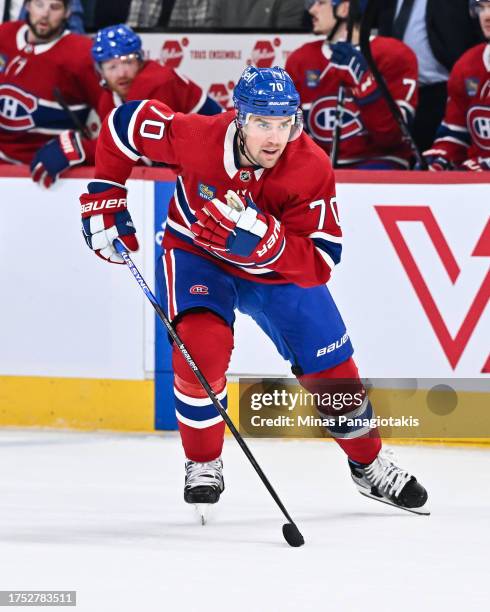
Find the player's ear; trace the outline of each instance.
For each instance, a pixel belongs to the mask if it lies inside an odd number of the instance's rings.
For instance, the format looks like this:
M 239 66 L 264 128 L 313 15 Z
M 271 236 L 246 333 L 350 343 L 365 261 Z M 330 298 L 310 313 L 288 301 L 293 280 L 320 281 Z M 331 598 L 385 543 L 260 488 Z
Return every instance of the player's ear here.
M 341 2 L 339 6 L 337 8 L 337 17 L 340 19 L 347 19 L 348 17 L 349 10 L 350 0 L 346 0 L 346 1 Z

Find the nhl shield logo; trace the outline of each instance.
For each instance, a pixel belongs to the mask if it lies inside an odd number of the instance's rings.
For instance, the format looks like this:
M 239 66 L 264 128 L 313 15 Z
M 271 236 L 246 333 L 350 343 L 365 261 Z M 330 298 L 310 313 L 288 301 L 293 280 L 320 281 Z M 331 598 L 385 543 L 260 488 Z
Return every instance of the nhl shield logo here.
M 246 182 L 250 181 L 251 177 L 251 172 L 247 170 L 241 170 L 239 176 L 240 180 Z

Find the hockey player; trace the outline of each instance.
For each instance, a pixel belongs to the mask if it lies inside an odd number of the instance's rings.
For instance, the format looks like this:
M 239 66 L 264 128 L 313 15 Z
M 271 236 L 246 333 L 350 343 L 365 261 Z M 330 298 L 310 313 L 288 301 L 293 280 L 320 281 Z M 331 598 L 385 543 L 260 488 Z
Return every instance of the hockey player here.
M 351 7 L 349 0 L 306 0 L 305 5 L 312 17 L 314 34 L 323 35 L 321 40 L 305 44 L 287 57 L 286 68 L 300 93 L 307 131 L 312 137 L 328 154 L 331 150 L 336 123 L 340 120 L 337 166 L 342 167 L 368 169 L 406 169 L 410 167 L 411 150 L 379 89 L 364 57 L 359 49 L 359 29 L 362 13 L 367 0 L 355 0 L 356 4 Z M 408 123 L 413 121 L 417 100 L 417 60 L 410 48 L 396 39 L 376 37 L 371 43 L 373 57 L 404 117 Z M 346 41 L 349 9 L 355 21 L 352 36 L 352 44 Z M 342 112 L 337 116 L 337 103 L 340 86 L 346 89 Z
M 424 153 L 431 171 L 436 171 L 457 169 L 481 172 L 490 170 L 490 0 L 469 0 L 471 15 L 479 19 L 480 26 L 486 41 L 468 50 L 458 61 L 451 72 L 448 84 L 448 99 L 445 116 L 436 135 L 432 148 Z
M 159 99 L 177 112 L 206 114 L 210 115 L 222 112 L 222 107 L 210 97 L 196 84 L 181 75 L 173 69 L 160 65 L 154 61 L 145 61 L 143 57 L 142 40 L 131 28 L 123 24 L 102 28 L 96 35 L 92 49 L 92 55 L 102 79 L 104 90 L 99 100 L 97 108 L 98 115 L 102 119 L 111 111 L 126 101 L 138 99 Z M 47 144 L 36 156 L 32 164 L 33 180 L 42 182 L 46 188 L 57 178 L 57 168 L 51 168 L 51 144 Z M 96 140 L 82 139 L 80 145 L 85 153 L 79 163 L 94 164 L 95 158 Z
M 211 117 L 176 113 L 158 100 L 134 101 L 122 105 L 105 119 L 98 142 L 95 178 L 81 197 L 83 230 L 86 243 L 101 258 L 117 264 L 123 261 L 112 244 L 118 237 L 130 251 L 138 250 L 138 240 L 127 208 L 125 183 L 140 156 L 172 165 L 178 175 L 175 192 L 170 205 L 157 282 L 161 293 L 167 297 L 168 315 L 187 348 L 222 403 L 226 406 L 226 372 L 232 351 L 235 309 L 251 316 L 274 343 L 281 355 L 289 361 L 301 385 L 314 392 L 327 382 L 347 378 L 363 400 L 353 411 L 352 404 L 339 411 L 318 407 L 337 421 L 329 430 L 348 457 L 353 480 L 364 495 L 421 514 L 428 494 L 415 478 L 382 454 L 378 433 L 358 423 L 341 424 L 335 417 L 346 413 L 364 420 L 373 414 L 352 357 L 353 349 L 343 321 L 325 284 L 340 259 L 342 241 L 336 204 L 334 175 L 327 156 L 303 131 L 299 96 L 289 75 L 282 68 L 246 68 L 234 91 L 235 110 Z M 176 415 L 186 458 L 184 499 L 189 503 L 216 503 L 224 487 L 221 455 L 225 425 L 178 349 L 174 347 L 173 360 Z
M 215 101 L 207 95 L 203 89 L 173 69 L 151 60 L 144 61 L 141 38 L 128 26 L 121 24 L 102 29 L 96 35 L 92 53 L 106 88 L 98 107 L 99 115 L 102 119 L 114 108 L 126 101 L 145 99 L 156 99 L 162 101 L 177 112 L 211 115 L 222 112 L 223 108 Z
M 69 167 L 83 161 L 84 155 L 79 136 L 76 131 L 76 122 L 85 123 L 91 107 L 95 109 L 102 91 L 91 58 L 91 41 L 87 37 L 72 33 L 64 27 L 69 13 L 69 0 L 30 0 L 26 3 L 27 21 L 8 22 L 0 25 L 0 160 L 16 164 L 31 162 L 40 148 L 49 141 L 50 168 L 57 174 Z M 69 110 L 65 110 L 55 89 L 58 89 Z

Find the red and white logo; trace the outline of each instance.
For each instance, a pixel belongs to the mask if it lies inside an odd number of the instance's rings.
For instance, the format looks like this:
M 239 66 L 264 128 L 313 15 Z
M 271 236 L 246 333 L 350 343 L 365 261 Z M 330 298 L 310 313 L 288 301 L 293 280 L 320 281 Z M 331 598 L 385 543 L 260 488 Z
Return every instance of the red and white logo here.
M 230 81 L 226 85 L 222 83 L 214 83 L 210 86 L 208 91 L 208 95 L 224 108 L 228 110 L 233 108 L 231 95 L 234 87 L 234 83 Z
M 165 41 L 162 47 L 160 55 L 160 63 L 171 68 L 178 68 L 183 60 L 184 54 L 183 47 L 187 46 L 189 42 L 187 38 L 183 38 L 182 41 L 174 40 L 169 40 Z
M 196 284 L 198 285 L 193 285 L 189 290 L 189 292 L 193 295 L 209 295 L 209 290 L 207 286 L 200 284 Z
M 490 150 L 490 108 L 487 106 L 475 106 L 470 109 L 467 118 L 468 125 L 473 141 L 482 149 Z
M 413 222 L 422 223 L 431 241 L 450 282 L 454 286 L 461 272 L 452 250 L 431 209 L 427 206 L 375 206 L 376 210 L 418 298 L 437 338 L 452 368 L 455 369 L 482 315 L 490 300 L 490 269 L 489 269 L 468 310 L 459 329 L 453 338 L 429 287 L 409 247 L 398 226 L 399 222 Z M 472 257 L 490 257 L 490 220 L 485 227 L 471 254 Z M 482 368 L 482 373 L 490 373 L 490 354 Z
M 273 66 L 276 54 L 274 48 L 280 46 L 281 42 L 279 38 L 275 38 L 273 42 L 266 40 L 260 40 L 256 42 L 251 54 L 251 58 L 250 63 L 259 68 L 269 68 Z
M 31 115 L 37 108 L 38 103 L 35 97 L 12 85 L 0 85 L 0 127 L 6 130 L 15 131 L 27 130 L 34 127 L 35 123 Z
M 326 96 L 315 101 L 312 105 L 308 113 L 307 123 L 310 134 L 316 139 L 323 142 L 332 142 L 336 121 L 337 96 Z M 346 101 L 344 110 L 342 116 L 341 140 L 345 140 L 359 133 L 363 130 L 363 125 L 361 121 L 359 111 L 353 104 Z

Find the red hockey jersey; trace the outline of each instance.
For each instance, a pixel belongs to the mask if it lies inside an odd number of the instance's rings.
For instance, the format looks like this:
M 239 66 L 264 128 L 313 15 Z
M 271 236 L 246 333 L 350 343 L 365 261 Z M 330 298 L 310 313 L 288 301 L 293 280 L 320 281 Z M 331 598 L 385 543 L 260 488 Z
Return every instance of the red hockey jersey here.
M 458 61 L 453 68 L 448 84 L 448 99 L 445 116 L 436 136 L 431 152 L 445 157 L 457 166 L 466 160 L 479 157 L 490 158 L 490 44 L 483 43 L 468 50 Z
M 32 45 L 27 42 L 28 25 L 24 22 L 8 22 L 0 25 L 0 159 L 13 163 L 30 163 L 34 154 L 41 146 L 64 130 L 77 128 L 71 117 L 63 109 L 56 99 L 54 88 L 59 88 L 63 99 L 82 124 L 86 121 L 91 107 L 96 109 L 101 90 L 91 56 L 91 41 L 88 37 L 64 31 L 58 39 L 48 43 Z
M 177 112 L 189 113 L 216 114 L 219 110 L 219 105 L 209 98 L 205 91 L 195 83 L 182 75 L 174 69 L 161 65 L 149 59 L 144 65 L 133 81 L 127 95 L 126 101 L 149 99 L 156 99 L 161 101 Z M 118 107 L 124 102 L 117 93 L 105 88 L 100 98 L 97 110 L 100 120 L 104 119 L 113 109 Z M 95 163 L 96 140 L 82 139 L 85 155 L 85 163 L 90 164 Z
M 173 68 L 161 65 L 151 60 L 146 62 L 135 78 L 127 94 L 126 101 L 149 99 L 156 99 L 162 101 L 175 111 L 186 113 L 199 112 L 206 102 L 207 94 L 197 84 L 186 78 Z M 99 102 L 98 111 L 99 116 L 102 120 L 112 109 L 121 105 L 123 100 L 114 92 L 105 89 Z
M 403 140 L 401 131 L 386 102 L 382 96 L 367 104 L 360 104 L 348 89 L 345 99 L 340 137 L 338 162 L 340 166 L 355 166 L 363 162 L 380 160 L 404 168 L 408 168 L 411 155 L 410 146 Z M 307 131 L 322 148 L 329 153 L 332 145 L 338 92 L 341 83 L 328 71 L 323 77 L 332 53 L 329 46 L 323 39 L 304 45 L 290 55 L 285 66 L 300 93 Z M 418 99 L 417 81 L 418 71 L 416 56 L 408 46 L 395 39 L 376 36 L 371 42 L 372 55 L 394 99 L 398 104 L 408 123 L 413 120 Z
M 305 287 L 323 284 L 328 280 L 334 265 L 340 260 L 341 235 L 336 206 L 334 176 L 328 157 L 306 134 L 288 144 L 277 164 L 271 169 L 238 166 L 236 159 L 236 128 L 234 111 L 212 116 L 186 115 L 174 112 L 158 100 L 128 103 L 111 112 L 103 124 L 98 142 L 96 158 L 96 177 L 121 184 L 125 183 L 134 165 L 141 156 L 171 165 L 178 176 L 174 195 L 170 204 L 163 245 L 165 249 L 180 248 L 213 260 L 234 275 L 262 282 L 282 283 L 292 282 Z M 227 189 L 249 195 L 263 212 L 271 214 L 283 224 L 286 236 L 283 250 L 265 266 L 252 264 L 239 257 L 221 257 L 194 245 L 191 226 L 196 220 L 195 212 L 216 196 L 223 201 Z

